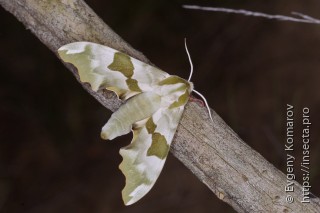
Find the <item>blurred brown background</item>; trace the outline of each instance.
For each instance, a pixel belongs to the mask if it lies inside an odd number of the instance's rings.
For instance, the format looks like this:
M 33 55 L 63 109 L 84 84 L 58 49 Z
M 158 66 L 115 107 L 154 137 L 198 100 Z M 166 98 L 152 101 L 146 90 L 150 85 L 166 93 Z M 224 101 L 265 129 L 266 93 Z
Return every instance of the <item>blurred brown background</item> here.
M 1 34 L 0 123 L 0 212 L 56 213 L 73 212 L 81 213 L 92 212 L 98 213 L 107 212 L 235 212 L 232 208 L 220 201 L 188 170 L 176 159 L 170 155 L 163 171 L 156 185 L 148 195 L 135 205 L 128 207 L 123 206 L 120 193 L 124 185 L 124 178 L 118 168 L 121 159 L 118 153 L 119 148 L 129 143 L 131 139 L 131 135 L 121 137 L 111 142 L 105 142 L 100 139 L 100 129 L 110 116 L 109 110 L 105 109 L 78 84 L 72 75 L 47 48 L 10 14 L 1 9 Z M 319 141 L 320 99 L 319 86 L 320 72 L 320 25 L 315 25 L 273 21 L 245 16 L 182 9 L 181 4 L 196 4 L 200 1 L 112 0 L 87 0 L 87 2 L 107 24 L 135 48 L 141 51 L 156 65 L 171 74 L 176 74 L 187 79 L 189 72 L 189 65 L 182 40 L 186 36 L 195 68 L 193 79 L 196 89 L 205 95 L 210 105 L 231 127 L 247 143 L 283 172 L 286 164 L 284 148 L 286 125 L 286 104 L 292 104 L 295 108 L 296 141 L 295 146 L 296 168 L 297 181 L 301 182 L 301 174 L 298 166 L 301 159 L 301 112 L 303 107 L 309 107 L 311 112 L 311 178 L 312 190 L 315 195 L 320 196 L 320 185 L 315 181 L 320 179 L 320 145 Z M 201 5 L 248 9 L 273 14 L 289 15 L 291 11 L 297 11 L 320 19 L 320 2 L 315 0 L 309 1 L 288 0 L 278 1 L 225 1 L 201 1 Z

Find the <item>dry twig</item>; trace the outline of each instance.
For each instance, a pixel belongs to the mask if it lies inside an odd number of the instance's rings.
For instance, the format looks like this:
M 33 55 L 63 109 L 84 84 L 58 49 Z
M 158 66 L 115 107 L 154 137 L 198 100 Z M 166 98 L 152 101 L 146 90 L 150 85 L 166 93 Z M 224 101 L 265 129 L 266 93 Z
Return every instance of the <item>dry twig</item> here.
M 183 5 L 183 8 L 188 9 L 199 10 L 217 12 L 231 13 L 235 14 L 239 14 L 247 16 L 262 17 L 262 18 L 271 19 L 282 21 L 298 22 L 303 23 L 316 24 L 320 24 L 320 20 L 301 13 L 295 12 L 291 12 L 292 14 L 297 16 L 301 18 L 287 16 L 281 15 L 272 15 L 264 13 L 251 11 L 246 10 L 242 9 L 234 9 L 218 7 L 205 7 L 194 5 Z

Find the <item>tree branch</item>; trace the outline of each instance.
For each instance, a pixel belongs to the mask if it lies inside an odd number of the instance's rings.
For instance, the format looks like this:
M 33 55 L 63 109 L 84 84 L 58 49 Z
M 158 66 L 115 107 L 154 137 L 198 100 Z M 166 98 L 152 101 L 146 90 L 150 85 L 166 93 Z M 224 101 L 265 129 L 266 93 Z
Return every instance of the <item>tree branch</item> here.
M 181 161 L 205 184 L 222 200 L 228 203 L 239 212 L 320 212 L 320 198 L 311 198 L 310 203 L 301 204 L 302 186 L 295 181 L 295 191 L 289 194 L 296 200 L 289 205 L 286 201 L 285 187 L 287 183 L 286 176 L 241 140 L 223 120 L 212 110 L 214 123 L 210 121 L 206 108 L 199 106 L 195 103 L 188 103 L 173 142 L 171 152 Z M 1 5 L 15 16 L 52 51 L 56 54 L 57 49 L 64 44 L 77 41 L 91 41 L 105 45 L 126 53 L 149 64 L 148 59 L 125 42 L 115 33 L 81 0 L 0 0 Z M 114 94 L 106 91 L 93 92 L 88 85 L 82 84 L 86 90 L 108 109 L 115 111 L 121 104 Z M 71 66 L 67 65 L 68 67 L 79 80 L 77 73 Z

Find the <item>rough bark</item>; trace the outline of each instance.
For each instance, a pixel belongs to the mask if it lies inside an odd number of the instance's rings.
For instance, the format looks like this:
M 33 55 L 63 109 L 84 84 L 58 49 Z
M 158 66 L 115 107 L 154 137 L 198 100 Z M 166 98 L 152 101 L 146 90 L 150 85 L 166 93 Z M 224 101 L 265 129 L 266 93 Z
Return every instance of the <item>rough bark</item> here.
M 295 191 L 289 194 L 296 200 L 289 205 L 286 200 L 285 186 L 287 182 L 286 176 L 255 151 L 242 141 L 236 133 L 212 110 L 213 122 L 209 120 L 206 108 L 202 107 L 195 103 L 188 103 L 173 142 L 171 152 L 222 200 L 228 203 L 238 212 L 320 212 L 320 202 L 318 197 L 312 198 L 310 203 L 304 204 L 300 202 L 302 198 L 302 186 L 295 181 Z M 76 41 L 90 41 L 106 45 L 126 53 L 145 62 L 150 63 L 144 55 L 134 49 L 124 41 L 115 33 L 81 0 L 0 0 L 2 6 L 14 15 L 52 51 L 56 54 L 57 49 L 64 44 Z M 86 90 L 108 109 L 114 111 L 122 104 L 112 93 L 105 91 L 93 92 L 88 85 L 82 84 Z M 72 67 L 67 66 L 78 79 L 77 72 Z

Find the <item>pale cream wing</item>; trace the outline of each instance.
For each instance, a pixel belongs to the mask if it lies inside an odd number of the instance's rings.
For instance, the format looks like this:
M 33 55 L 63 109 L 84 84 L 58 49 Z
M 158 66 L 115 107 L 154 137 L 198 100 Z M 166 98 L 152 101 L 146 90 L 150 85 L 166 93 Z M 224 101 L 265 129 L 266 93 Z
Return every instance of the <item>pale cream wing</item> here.
M 155 84 L 169 76 L 169 74 L 120 52 L 109 47 L 94 43 L 88 42 L 75 42 L 62 46 L 58 51 L 60 58 L 66 62 L 73 64 L 78 70 L 81 81 L 89 83 L 94 91 L 104 88 L 115 92 L 119 98 L 125 100 L 139 93 L 152 90 Z

